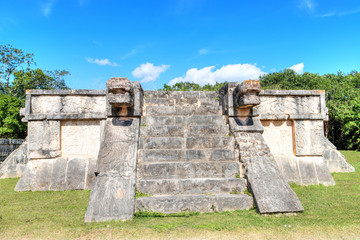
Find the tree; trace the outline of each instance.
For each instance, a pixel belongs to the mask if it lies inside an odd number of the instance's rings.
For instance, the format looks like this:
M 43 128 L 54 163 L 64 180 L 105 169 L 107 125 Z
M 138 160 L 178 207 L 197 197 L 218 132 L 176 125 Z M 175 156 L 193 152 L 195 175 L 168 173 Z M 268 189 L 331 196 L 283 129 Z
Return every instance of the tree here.
M 68 71 L 62 70 L 48 71 L 44 71 L 40 69 L 27 69 L 25 70 L 21 70 L 14 72 L 14 79 L 9 88 L 10 90 L 9 94 L 22 100 L 26 99 L 25 98 L 25 93 L 26 89 L 69 89 L 65 82 L 64 77 L 70 74 Z
M 10 84 L 10 79 L 12 75 L 16 70 L 18 68 L 22 65 L 24 64 L 28 66 L 28 68 L 31 64 L 35 64 L 33 57 L 34 55 L 31 53 L 25 53 L 20 49 L 14 48 L 9 44 L 7 45 L 0 45 L 0 90 L 2 93 L 7 92 L 9 92 Z
M 214 85 L 208 84 L 207 84 L 202 87 L 198 84 L 189 82 L 180 82 L 171 86 L 171 85 L 164 84 L 164 86 L 161 90 L 160 88 L 159 91 L 216 91 L 218 90 L 228 82 L 220 83 L 216 82 Z
M 18 98 L 3 94 L 0 93 L 0 134 L 1 138 L 25 138 L 27 134 L 26 135 L 26 131 L 27 127 L 25 123 L 21 122 L 21 117 L 19 113 L 20 108 L 23 106 L 23 102 L 20 100 Z
M 69 72 L 64 70 L 46 71 L 39 69 L 30 69 L 31 64 L 35 64 L 33 57 L 34 55 L 30 53 L 25 53 L 21 50 L 15 48 L 10 45 L 0 45 L 0 138 L 24 138 L 26 135 L 26 124 L 21 122 L 21 118 L 19 114 L 19 109 L 24 106 L 25 95 L 26 89 L 69 89 L 65 83 L 64 77 L 70 74 Z M 25 65 L 29 68 L 18 70 L 18 68 L 22 66 Z

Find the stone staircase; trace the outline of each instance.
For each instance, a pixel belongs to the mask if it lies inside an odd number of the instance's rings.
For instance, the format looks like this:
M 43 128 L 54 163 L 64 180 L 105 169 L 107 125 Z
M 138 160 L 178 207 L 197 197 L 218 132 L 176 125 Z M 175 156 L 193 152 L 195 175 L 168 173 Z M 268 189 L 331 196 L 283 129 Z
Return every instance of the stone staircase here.
M 222 113 L 216 92 L 175 92 L 145 91 L 144 96 L 143 115 L 141 120 L 137 172 L 137 180 L 136 187 L 138 192 L 150 195 L 150 197 L 141 197 L 136 199 L 136 209 L 141 210 L 168 213 L 174 213 L 184 211 L 197 211 L 204 212 L 249 209 L 253 205 L 251 197 L 243 193 L 246 189 L 246 180 L 240 177 L 239 155 L 235 148 L 235 139 L 230 134 L 229 127 Z

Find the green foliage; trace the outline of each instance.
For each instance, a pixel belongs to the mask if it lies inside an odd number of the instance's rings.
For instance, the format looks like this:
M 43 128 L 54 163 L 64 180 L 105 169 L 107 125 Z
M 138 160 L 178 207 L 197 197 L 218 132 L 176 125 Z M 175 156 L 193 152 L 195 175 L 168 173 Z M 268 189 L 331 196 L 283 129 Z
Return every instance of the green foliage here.
M 151 195 L 149 194 L 144 193 L 136 190 L 136 195 L 135 196 L 136 198 L 143 197 L 151 197 Z
M 0 93 L 0 138 L 26 138 L 26 124 L 22 122 L 19 113 L 20 108 L 23 106 L 23 102 L 20 99 L 3 94 Z
M 353 71 L 348 74 L 341 73 L 321 75 L 312 73 L 296 74 L 292 69 L 286 69 L 282 71 L 268 74 L 260 77 L 262 89 L 284 89 L 288 90 L 292 89 L 321 90 L 325 90 L 326 103 L 329 111 L 329 121 L 326 127 L 326 136 L 340 149 L 360 150 L 360 129 L 358 112 L 360 99 L 360 72 Z
M 198 84 L 189 82 L 179 82 L 181 83 L 177 83 L 172 86 L 165 84 L 164 83 L 164 87 L 161 89 L 158 90 L 161 91 L 216 91 L 218 90 L 228 82 L 220 83 L 216 82 L 214 85 L 208 84 L 207 84 L 202 87 Z
M 0 45 L 0 105 L 0 138 L 26 138 L 26 124 L 21 122 L 21 118 L 19 114 L 19 110 L 24 104 L 27 89 L 69 89 L 65 83 L 64 77 L 70 74 L 69 72 L 64 70 L 44 71 L 40 69 L 36 69 L 16 70 L 24 65 L 28 67 L 35 63 L 33 59 L 34 55 L 30 53 L 25 53 L 20 49 L 15 48 L 10 45 Z
M 27 70 L 22 70 L 14 72 L 14 79 L 10 86 L 10 90 L 9 94 L 16 97 L 21 99 L 25 99 L 25 93 L 27 89 L 69 89 L 65 83 L 64 77 L 70 74 L 69 72 L 64 70 L 46 71 L 39 69 L 25 69 Z
M 7 45 L 0 45 L 0 92 L 4 93 L 9 91 L 10 79 L 12 75 L 16 70 L 18 68 L 22 65 L 24 64 L 28 66 L 32 65 L 30 64 L 35 64 L 33 57 L 34 55 L 31 53 L 24 53 L 23 50 L 15 48 L 9 44 Z

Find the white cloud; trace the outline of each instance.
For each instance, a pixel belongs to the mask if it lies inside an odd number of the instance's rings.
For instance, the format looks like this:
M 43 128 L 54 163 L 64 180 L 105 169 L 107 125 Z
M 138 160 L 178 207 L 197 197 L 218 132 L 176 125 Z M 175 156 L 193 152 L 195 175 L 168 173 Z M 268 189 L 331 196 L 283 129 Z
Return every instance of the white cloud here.
M 101 66 L 107 66 L 105 65 L 113 66 L 117 66 L 119 65 L 115 62 L 110 62 L 109 59 L 102 59 L 86 58 L 87 61 L 91 63 L 94 63 Z
M 45 17 L 47 17 L 51 14 L 55 0 L 50 0 L 46 2 L 42 5 L 42 12 Z
M 299 7 L 303 9 L 305 9 L 311 12 L 314 12 L 315 10 L 315 1 L 313 0 L 300 0 L 300 4 Z
M 196 83 L 202 86 L 206 84 L 214 84 L 217 82 L 239 82 L 250 79 L 258 79 L 260 75 L 266 74 L 261 69 L 254 64 L 232 64 L 221 67 L 220 69 L 215 70 L 215 66 L 211 66 L 200 69 L 195 68 L 189 69 L 186 73 L 184 77 L 180 77 L 172 79 L 168 84 L 173 85 L 176 83 L 181 82 L 189 82 Z
M 130 52 L 126 53 L 124 56 L 123 55 L 121 59 L 124 60 L 132 55 L 136 54 L 138 51 L 136 48 L 134 50 L 133 48 Z
M 298 63 L 300 64 L 296 64 L 288 68 L 294 70 L 296 73 L 301 74 L 305 71 L 303 71 L 304 69 L 304 63 Z
M 204 48 L 199 50 L 199 55 L 203 55 L 208 53 L 209 51 L 210 50 Z
M 355 14 L 360 13 L 360 8 L 357 9 L 349 11 L 345 11 L 341 12 L 337 11 L 330 12 L 323 14 L 318 15 L 318 17 L 324 17 L 322 18 L 329 17 L 341 17 Z
M 132 75 L 136 78 L 142 78 L 141 81 L 143 83 L 154 81 L 158 78 L 160 74 L 170 67 L 170 65 L 165 65 L 163 64 L 159 66 L 155 66 L 151 63 L 144 63 L 146 64 L 141 64 L 140 66 L 133 70 Z

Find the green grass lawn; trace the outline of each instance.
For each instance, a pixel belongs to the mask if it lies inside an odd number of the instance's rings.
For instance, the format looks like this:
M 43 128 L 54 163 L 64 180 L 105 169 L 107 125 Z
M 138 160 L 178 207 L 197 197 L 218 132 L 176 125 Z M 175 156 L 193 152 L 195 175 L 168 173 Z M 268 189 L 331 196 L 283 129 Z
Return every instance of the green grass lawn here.
M 331 238 L 340 239 L 360 239 L 360 152 L 348 151 L 342 151 L 349 163 L 357 169 L 355 173 L 337 173 L 333 174 L 337 186 L 310 186 L 306 187 L 295 185 L 291 185 L 303 204 L 305 211 L 294 216 L 277 215 L 265 216 L 258 214 L 256 210 L 201 214 L 187 217 L 136 217 L 132 220 L 127 222 L 117 221 L 98 223 L 84 223 L 84 217 L 91 191 L 33 192 L 15 192 L 14 187 L 19 179 L 6 179 L 0 180 L 0 239 L 57 238 L 78 238 L 83 239 L 102 238 L 141 238 L 145 239 L 158 238 L 190 238 L 197 239 L 242 238 L 255 239 L 259 238 L 272 239 L 282 238 L 287 239 L 291 238 L 298 239 L 327 239 Z

